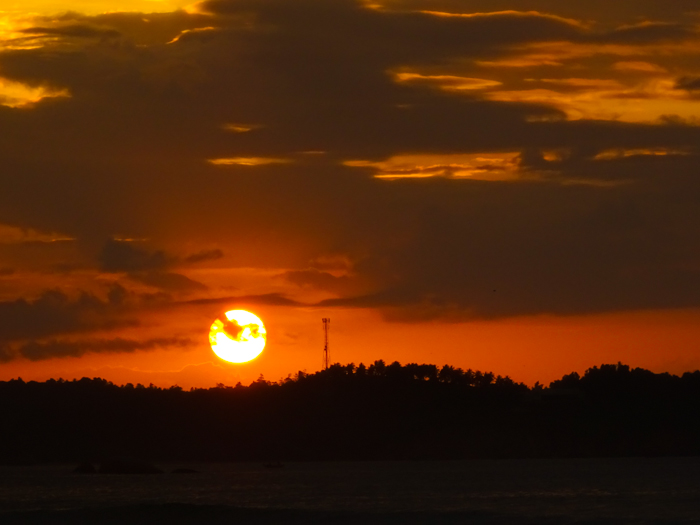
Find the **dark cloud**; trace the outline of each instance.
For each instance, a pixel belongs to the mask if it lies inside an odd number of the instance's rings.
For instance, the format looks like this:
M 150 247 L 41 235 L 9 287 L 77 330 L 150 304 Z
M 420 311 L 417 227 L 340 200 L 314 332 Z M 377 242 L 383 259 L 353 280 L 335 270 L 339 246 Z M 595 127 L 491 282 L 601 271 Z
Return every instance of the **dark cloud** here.
M 676 88 L 679 89 L 691 91 L 700 91 L 700 77 L 683 77 L 678 79 L 676 84 Z
M 184 11 L 177 11 L 169 13 L 112 12 L 90 17 L 69 13 L 55 21 L 60 24 L 74 22 L 112 28 L 119 32 L 124 38 L 138 45 L 157 45 L 169 42 L 186 32 L 203 27 L 211 27 L 218 23 L 209 16 L 195 14 Z
M 119 32 L 113 29 L 106 29 L 94 27 L 86 25 L 67 25 L 56 27 L 33 27 L 24 29 L 19 32 L 34 35 L 71 37 L 82 38 L 115 38 L 120 36 Z
M 212 249 L 210 250 L 204 250 L 186 257 L 185 262 L 189 263 L 194 264 L 207 261 L 220 259 L 224 257 L 223 251 L 219 249 Z
M 337 276 L 327 272 L 316 269 L 307 269 L 305 270 L 296 270 L 283 273 L 283 277 L 290 282 L 302 287 L 309 287 L 322 289 L 337 293 L 345 294 L 352 291 L 356 286 L 352 279 L 345 275 Z
M 432 181 L 429 188 L 443 187 L 439 204 L 428 198 L 414 206 L 403 228 L 377 231 L 371 256 L 357 264 L 354 271 L 379 285 L 375 293 L 326 301 L 321 306 L 379 307 L 392 319 L 410 321 L 433 317 L 457 319 L 486 318 L 546 313 L 567 315 L 608 311 L 694 307 L 700 298 L 700 275 L 694 262 L 700 258 L 700 250 L 691 239 L 700 232 L 695 224 L 695 194 L 700 185 L 694 173 L 698 165 L 698 156 L 651 157 L 641 155 L 609 160 L 571 159 L 566 169 L 569 176 L 623 184 L 610 186 L 572 184 L 565 187 L 536 182 L 502 184 L 455 181 Z M 398 194 L 421 191 L 412 181 L 395 183 Z M 401 234 L 400 242 L 392 241 Z
M 0 276 L 7 276 L 12 275 L 15 273 L 15 269 L 7 267 L 4 267 L 0 268 Z
M 238 339 L 239 336 L 243 329 L 244 328 L 235 321 L 229 321 L 225 316 L 221 316 L 217 319 L 222 323 L 222 329 L 227 336 L 234 340 Z
M 81 47 L 9 50 L 0 53 L 3 76 L 35 86 L 65 88 L 72 96 L 45 100 L 24 111 L 0 106 L 0 125 L 13 131 L 0 141 L 4 176 L 0 181 L 0 221 L 78 236 L 86 253 L 116 231 L 170 246 L 222 246 L 232 266 L 297 269 L 285 274 L 289 282 L 329 290 L 340 298 L 324 304 L 378 307 L 393 319 L 414 320 L 422 309 L 435 318 L 493 317 L 545 313 L 568 314 L 645 308 L 700 306 L 697 239 L 700 214 L 697 200 L 700 129 L 669 117 L 653 124 L 586 119 L 571 122 L 555 102 L 494 101 L 486 95 L 496 88 L 444 90 L 440 74 L 494 82 L 506 89 L 526 84 L 531 71 L 487 65 L 532 49 L 558 77 L 586 75 L 595 80 L 610 70 L 571 46 L 608 43 L 638 46 L 695 38 L 682 13 L 694 3 L 587 2 L 564 4 L 550 0 L 392 3 L 387 10 L 369 10 L 352 1 L 206 1 L 211 16 L 178 13 L 160 16 L 158 36 L 150 40 L 142 15 L 106 15 L 79 23 L 113 28 L 124 36 L 119 41 L 87 39 Z M 140 244 L 111 240 L 102 249 L 98 267 L 165 290 L 194 292 L 202 288 L 174 269 L 219 257 L 217 249 L 181 259 Z M 459 162 L 440 162 L 446 174 L 432 179 L 390 181 L 371 178 L 380 171 L 373 163 L 413 155 L 418 158 L 404 173 L 424 174 L 434 156 L 494 153 L 520 155 L 515 180 L 495 182 L 460 175 Z M 354 261 L 352 279 L 308 268 L 309 261 L 332 252 Z M 298 305 L 283 294 L 198 300 L 199 304 L 240 303 Z M 434 79 L 423 82 L 397 82 L 396 74 L 413 71 Z M 694 90 L 696 74 L 690 71 L 677 87 Z M 444 10 L 473 16 L 437 16 L 416 9 Z M 590 22 L 597 17 L 593 5 L 605 5 L 602 27 Z M 609 48 L 605 60 L 629 60 Z M 571 51 L 565 60 L 555 53 L 558 48 Z M 235 160 L 257 158 L 258 166 Z M 662 65 L 669 51 L 654 57 Z M 206 161 L 230 159 L 216 166 Z
M 188 292 L 203 291 L 207 289 L 206 286 L 183 275 L 171 272 L 138 272 L 130 273 L 129 278 L 159 289 L 175 292 Z
M 163 250 L 151 251 L 136 246 L 131 242 L 127 242 L 109 239 L 99 255 L 100 269 L 107 272 L 124 272 L 133 280 L 164 290 L 176 292 L 190 292 L 206 290 L 206 286 L 183 275 L 165 270 L 179 262 L 177 258 L 167 255 Z M 186 262 L 194 262 L 217 258 L 218 252 L 214 251 L 203 252 L 187 258 Z M 196 257 L 192 261 L 191 257 Z
M 15 355 L 12 349 L 8 344 L 4 343 L 0 343 L 0 363 L 3 363 L 11 361 L 15 359 Z
M 645 44 L 657 42 L 686 40 L 692 37 L 697 38 L 698 34 L 697 29 L 694 25 L 679 23 L 657 23 L 647 22 L 640 24 L 620 27 L 599 37 L 604 41 L 611 42 Z
M 127 242 L 110 239 L 105 244 L 99 257 L 100 269 L 107 272 L 135 272 L 165 269 L 171 262 L 165 252 L 161 251 L 150 251 L 137 247 L 131 242 Z
M 194 342 L 189 339 L 176 337 L 172 338 L 157 338 L 141 341 L 121 338 L 107 339 L 90 339 L 77 341 L 61 340 L 51 340 L 47 342 L 32 341 L 19 346 L 14 350 L 0 348 L 0 360 L 5 362 L 19 358 L 23 358 L 33 361 L 37 361 L 55 358 L 78 357 L 90 353 L 132 353 L 138 351 L 150 351 L 163 348 L 175 348 L 180 349 L 193 346 Z
M 200 305 L 259 305 L 282 306 L 300 306 L 304 305 L 279 293 L 271 293 L 269 294 L 221 297 L 196 299 L 184 302 L 183 304 Z
M 58 290 L 47 291 L 32 301 L 22 299 L 0 302 L 0 316 L 3 320 L 0 330 L 0 344 L 25 339 L 36 339 L 56 335 L 118 328 L 138 325 L 138 321 L 125 315 L 123 308 L 123 294 L 118 293 L 119 288 L 113 288 L 107 301 L 89 293 L 83 292 L 73 298 Z
M 613 3 L 606 0 L 588 0 L 577 2 L 562 2 L 558 0 L 471 0 L 467 3 L 463 0 L 381 0 L 376 3 L 392 9 L 409 10 L 434 10 L 452 12 L 485 12 L 509 10 L 528 11 L 532 10 L 557 14 L 597 24 L 615 25 L 628 24 L 633 20 L 684 21 L 690 13 L 698 12 L 696 0 L 674 0 L 670 2 L 659 2 L 655 0 L 619 0 Z
M 349 58 L 361 59 L 365 65 L 375 65 L 379 62 L 392 63 L 418 63 L 439 57 L 473 57 L 511 44 L 576 38 L 582 34 L 583 27 L 574 21 L 544 13 L 509 11 L 480 13 L 465 17 L 457 16 L 440 16 L 427 12 L 389 12 L 369 10 L 355 0 L 339 0 L 323 3 L 312 0 L 303 0 L 291 4 L 282 0 L 211 0 L 202 3 L 203 9 L 219 14 L 248 16 L 250 27 L 270 35 L 268 28 L 275 27 L 274 39 L 292 46 L 284 55 L 293 51 L 311 54 L 321 62 L 316 65 L 330 66 L 328 48 L 314 50 L 312 46 L 325 40 L 338 59 L 344 60 L 346 68 L 350 66 Z M 305 71 L 312 74 L 316 68 L 310 63 Z M 353 67 L 350 72 L 358 71 Z M 257 41 L 263 45 L 267 42 Z

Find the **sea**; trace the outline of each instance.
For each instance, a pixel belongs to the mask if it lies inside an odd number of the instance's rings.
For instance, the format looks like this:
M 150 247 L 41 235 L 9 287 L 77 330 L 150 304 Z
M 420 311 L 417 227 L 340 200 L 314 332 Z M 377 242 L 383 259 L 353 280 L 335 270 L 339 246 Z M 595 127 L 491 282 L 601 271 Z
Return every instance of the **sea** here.
M 517 525 L 558 524 L 700 524 L 700 458 L 609 458 L 601 459 L 560 459 L 362 462 L 302 462 L 268 466 L 258 463 L 195 463 L 155 464 L 165 473 L 146 475 L 73 474 L 74 465 L 49 465 L 0 468 L 0 524 L 31 523 L 81 523 L 244 524 L 508 524 Z M 171 472 L 180 467 L 197 471 L 185 474 Z

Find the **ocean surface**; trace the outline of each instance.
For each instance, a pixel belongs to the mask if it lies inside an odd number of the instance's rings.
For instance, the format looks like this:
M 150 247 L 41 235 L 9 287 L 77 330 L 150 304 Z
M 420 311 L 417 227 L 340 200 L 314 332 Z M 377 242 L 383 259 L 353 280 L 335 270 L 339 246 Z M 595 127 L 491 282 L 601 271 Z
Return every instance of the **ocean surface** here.
M 700 458 L 493 460 L 441 462 L 333 462 L 285 463 L 283 468 L 266 468 L 259 463 L 203 464 L 156 464 L 167 473 L 148 475 L 72 474 L 75 465 L 0 467 L 0 524 L 27 523 L 256 523 L 431 524 L 454 523 L 534 525 L 539 524 L 700 524 Z M 175 474 L 170 471 L 180 467 L 196 469 L 197 473 Z

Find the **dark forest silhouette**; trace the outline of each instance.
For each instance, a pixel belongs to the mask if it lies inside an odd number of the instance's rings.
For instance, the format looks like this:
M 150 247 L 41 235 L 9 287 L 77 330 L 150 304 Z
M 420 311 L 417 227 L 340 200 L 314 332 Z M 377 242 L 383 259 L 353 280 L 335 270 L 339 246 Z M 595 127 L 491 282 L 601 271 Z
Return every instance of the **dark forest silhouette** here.
M 0 461 L 4 464 L 53 461 L 97 461 L 118 457 L 140 458 L 155 461 L 235 461 L 340 460 L 693 455 L 700 455 L 700 371 L 675 376 L 617 364 L 591 368 L 582 376 L 572 372 L 546 387 L 538 384 L 530 388 L 507 377 L 444 366 L 376 362 L 369 366 L 335 364 L 326 370 L 312 374 L 301 372 L 275 383 L 261 378 L 248 386 L 224 386 L 186 391 L 176 386 L 166 389 L 129 384 L 119 387 L 103 379 L 51 380 L 42 383 L 17 380 L 0 383 Z

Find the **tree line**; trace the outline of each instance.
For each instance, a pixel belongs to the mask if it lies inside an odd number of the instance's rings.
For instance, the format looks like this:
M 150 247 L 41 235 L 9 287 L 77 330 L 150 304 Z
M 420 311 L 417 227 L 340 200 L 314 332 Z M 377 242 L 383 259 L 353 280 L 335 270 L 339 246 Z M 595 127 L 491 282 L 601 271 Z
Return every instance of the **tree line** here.
M 185 390 L 176 386 L 168 388 L 130 384 L 119 386 L 100 378 L 68 381 L 25 382 L 19 379 L 0 383 L 0 462 L 7 464 L 58 461 L 99 461 L 120 456 L 155 461 L 260 461 L 420 459 L 693 455 L 700 454 L 700 370 L 680 376 L 655 373 L 617 363 L 590 368 L 582 375 L 571 373 L 545 387 L 539 383 L 531 387 L 492 373 L 436 365 L 375 362 L 369 365 L 337 364 L 317 373 L 300 372 L 273 383 L 261 377 L 250 384 Z

